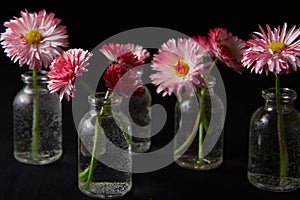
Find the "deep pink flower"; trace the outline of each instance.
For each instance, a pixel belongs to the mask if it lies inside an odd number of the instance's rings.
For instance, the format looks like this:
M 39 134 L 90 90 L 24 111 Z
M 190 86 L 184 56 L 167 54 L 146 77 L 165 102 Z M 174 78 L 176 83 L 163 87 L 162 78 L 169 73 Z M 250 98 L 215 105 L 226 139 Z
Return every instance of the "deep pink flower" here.
M 92 55 L 92 53 L 85 51 L 81 49 L 70 49 L 64 52 L 59 56 L 55 58 L 49 67 L 50 71 L 47 74 L 49 78 L 48 88 L 51 94 L 60 90 L 60 101 L 65 96 L 66 100 L 69 101 L 70 97 L 74 97 L 75 85 L 74 85 L 76 77 L 81 76 L 83 72 L 87 71 L 86 67 L 89 65 L 88 60 Z
M 272 30 L 268 24 L 266 26 L 267 32 L 259 25 L 260 32 L 254 32 L 249 36 L 252 38 L 245 42 L 247 48 L 243 54 L 242 60 L 243 66 L 249 68 L 252 66 L 251 72 L 253 71 L 256 73 L 262 73 L 264 70 L 267 75 L 270 70 L 275 74 L 279 74 L 288 73 L 299 70 L 300 62 L 299 58 L 300 54 L 300 41 L 298 38 L 300 34 L 300 29 L 294 26 L 287 31 L 287 23 L 283 23 L 282 30 L 280 26 Z
M 208 56 L 213 56 L 213 55 L 212 51 L 211 46 L 207 38 L 207 37 L 199 35 L 197 37 L 195 36 L 190 37 L 194 40 L 207 51 Z
M 124 65 L 130 68 L 132 68 L 143 64 L 150 55 L 150 53 L 140 45 L 135 45 L 130 43 L 126 44 L 121 44 L 117 43 L 115 44 L 111 43 L 103 45 L 100 49 L 100 53 L 101 52 L 109 59 L 111 63 L 118 63 L 122 65 Z
M 211 46 L 211 50 L 212 56 L 218 59 L 218 61 L 222 63 L 228 67 L 234 69 L 237 73 L 241 73 L 242 66 L 241 61 L 242 52 L 244 51 L 244 41 L 235 36 L 230 32 L 227 31 L 227 29 L 216 27 L 218 28 L 211 29 L 209 30 L 208 35 L 208 40 Z
M 158 51 L 158 54 L 155 54 L 151 64 L 152 69 L 158 71 L 154 74 L 150 75 L 153 84 L 157 86 L 157 93 L 163 92 L 163 96 L 170 95 L 175 91 L 180 101 L 182 100 L 181 92 L 184 87 L 189 95 L 196 91 L 196 87 L 202 87 L 203 80 L 200 75 L 208 72 L 203 69 L 207 66 L 202 62 L 204 57 L 206 56 L 205 50 L 196 42 L 192 39 L 179 38 L 177 41 L 175 39 L 171 39 L 166 43 L 164 43 Z
M 42 10 L 37 13 L 30 13 L 26 10 L 21 12 L 21 17 L 19 18 L 16 17 L 8 22 L 5 22 L 3 26 L 7 27 L 5 32 L 1 34 L 1 44 L 5 50 L 7 56 L 11 58 L 14 62 L 19 61 L 19 65 L 22 66 L 26 63 L 30 69 L 37 68 L 35 69 L 41 70 L 42 66 L 46 68 L 49 66 L 53 59 L 63 51 L 61 47 L 68 47 L 68 38 L 67 31 L 65 26 L 60 25 L 61 20 L 56 18 L 54 13 L 47 14 L 45 10 Z
M 139 75 L 138 75 L 133 71 L 125 66 L 120 64 L 110 64 L 108 68 L 106 70 L 103 78 L 104 78 L 107 87 L 110 92 L 115 92 L 123 95 L 127 97 L 131 95 L 136 96 L 144 94 L 145 90 L 144 86 Z

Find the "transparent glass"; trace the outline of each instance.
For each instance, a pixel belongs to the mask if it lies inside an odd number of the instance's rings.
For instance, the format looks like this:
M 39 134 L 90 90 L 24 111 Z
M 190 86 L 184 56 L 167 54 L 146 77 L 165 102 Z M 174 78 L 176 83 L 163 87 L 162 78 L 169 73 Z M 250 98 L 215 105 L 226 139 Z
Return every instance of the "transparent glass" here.
M 132 158 L 130 141 L 131 127 L 130 122 L 127 117 L 123 114 L 117 106 L 121 103 L 121 98 L 113 98 L 111 97 L 105 100 L 104 93 L 98 93 L 95 95 L 91 95 L 87 98 L 90 104 L 90 109 L 82 118 L 78 127 L 79 138 L 78 145 L 78 185 L 80 190 L 87 196 L 101 198 L 116 198 L 124 195 L 129 192 L 132 186 Z M 116 106 L 115 112 L 111 112 Z
M 132 147 L 132 152 L 137 153 L 142 153 L 146 152 L 150 149 L 151 145 L 151 129 L 148 125 L 149 125 L 151 121 L 150 116 L 151 116 L 150 109 L 152 101 L 152 97 L 150 92 L 146 85 L 144 86 L 145 92 L 141 95 L 134 95 L 130 97 L 129 104 L 129 112 L 132 119 L 136 126 L 133 126 Z M 143 74 L 143 66 L 139 66 L 132 69 L 135 71 L 141 78 Z
M 296 98 L 297 93 L 293 90 L 288 88 L 282 88 L 280 92 L 280 102 L 282 125 L 282 134 L 278 134 L 278 113 L 276 107 L 275 88 L 269 88 L 262 91 L 262 96 L 265 102 L 264 105 L 257 109 L 253 114 L 250 121 L 248 170 L 247 172 L 248 180 L 255 186 L 261 189 L 276 192 L 282 192 L 294 190 L 300 187 L 300 114 L 294 107 L 293 103 Z M 280 162 L 283 157 L 279 155 L 287 155 L 287 159 L 285 165 Z
M 207 129 L 203 128 L 206 126 L 200 126 L 196 119 L 190 119 L 191 114 L 195 116 L 199 113 L 194 112 L 201 112 L 202 108 L 204 108 L 204 111 L 207 121 L 208 128 L 210 122 L 212 109 L 213 109 L 216 116 L 224 116 L 224 106 L 219 96 L 215 93 L 213 88 L 216 82 L 215 77 L 210 77 L 207 81 L 207 87 L 206 91 L 202 90 L 201 95 L 197 95 L 199 110 L 197 111 L 194 106 L 195 106 L 190 97 L 184 93 L 183 97 L 181 102 L 177 101 L 175 105 L 175 134 L 179 134 L 176 132 L 180 129 L 180 136 L 174 140 L 174 144 L 175 148 L 174 154 L 175 162 L 180 166 L 188 169 L 197 170 L 210 170 L 216 168 L 222 164 L 223 160 L 223 153 L 224 133 L 223 128 L 219 133 L 219 137 L 214 145 L 210 151 L 204 156 L 201 154 L 204 140 L 207 134 L 216 134 L 214 133 L 207 133 Z M 191 127 L 195 127 L 195 131 L 191 131 Z M 189 147 L 183 147 L 188 143 Z M 212 108 L 212 102 L 215 107 Z M 184 153 L 180 152 L 182 148 Z M 181 121 L 185 118 L 185 122 Z M 183 153 L 178 157 L 179 153 Z M 221 119 L 216 118 L 221 122 Z M 217 121 L 216 125 L 219 126 L 218 123 Z M 202 128 L 202 130 L 198 129 Z
M 23 163 L 30 164 L 39 165 L 51 163 L 59 159 L 62 154 L 62 127 L 61 104 L 57 93 L 50 94 L 47 88 L 47 80 L 46 71 L 37 72 L 37 91 L 35 94 L 33 87 L 33 80 L 32 71 L 29 71 L 21 75 L 24 86 L 16 95 L 13 102 L 13 119 L 14 141 L 14 157 L 19 161 Z M 34 117 L 34 110 L 38 113 L 38 117 Z M 34 118 L 36 118 L 36 125 L 33 129 Z
M 129 112 L 132 119 L 136 126 L 133 126 L 132 147 L 132 151 L 135 153 L 141 153 L 145 152 L 149 150 L 151 146 L 151 130 L 148 125 L 149 125 L 151 120 L 150 117 L 150 110 L 152 98 L 149 90 L 145 85 L 145 91 L 143 95 L 135 96 L 131 96 L 129 102 Z

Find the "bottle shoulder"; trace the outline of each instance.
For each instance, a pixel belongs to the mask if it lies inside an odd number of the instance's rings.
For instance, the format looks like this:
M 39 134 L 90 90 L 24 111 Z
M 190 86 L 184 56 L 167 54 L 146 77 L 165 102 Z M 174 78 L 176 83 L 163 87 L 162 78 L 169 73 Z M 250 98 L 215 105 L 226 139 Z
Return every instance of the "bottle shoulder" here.
M 263 119 L 266 120 L 276 120 L 277 118 L 278 113 L 275 107 L 265 107 L 261 106 L 254 111 L 251 117 L 251 121 L 258 121 Z M 281 113 L 284 119 L 296 120 L 297 121 L 300 123 L 300 112 L 293 107 L 289 107 L 287 108 L 283 108 Z
M 13 101 L 13 105 L 24 105 L 31 104 L 33 103 L 35 94 L 34 93 L 23 88 L 17 92 L 14 97 Z M 51 94 L 47 91 L 45 92 L 40 92 L 37 94 L 39 103 L 40 104 L 47 106 L 54 105 L 60 105 L 60 101 L 59 96 L 57 93 L 51 93 Z

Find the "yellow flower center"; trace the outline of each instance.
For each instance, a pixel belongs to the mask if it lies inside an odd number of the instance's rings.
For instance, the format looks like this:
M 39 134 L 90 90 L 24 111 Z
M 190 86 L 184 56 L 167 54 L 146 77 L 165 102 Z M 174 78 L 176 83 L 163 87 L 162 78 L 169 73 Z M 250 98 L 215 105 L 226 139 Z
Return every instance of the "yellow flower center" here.
M 177 65 L 174 66 L 174 69 L 177 75 L 178 76 L 182 77 L 187 75 L 188 71 L 189 71 L 189 67 L 187 63 L 184 62 L 179 60 L 177 64 Z
M 28 43 L 29 42 L 31 44 L 36 44 L 41 43 L 39 42 L 43 39 L 42 36 L 39 31 L 35 30 L 30 30 L 26 35 L 25 37 Z
M 284 48 L 285 50 L 286 45 L 282 42 L 272 42 L 269 46 L 270 49 L 275 53 L 280 53 Z

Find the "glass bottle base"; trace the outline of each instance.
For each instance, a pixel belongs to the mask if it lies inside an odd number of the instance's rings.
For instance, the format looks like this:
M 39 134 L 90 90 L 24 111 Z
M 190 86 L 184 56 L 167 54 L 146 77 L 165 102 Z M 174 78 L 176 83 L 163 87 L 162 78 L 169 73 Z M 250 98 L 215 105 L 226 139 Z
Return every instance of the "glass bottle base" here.
M 197 157 L 194 157 L 183 155 L 175 161 L 178 165 L 184 168 L 195 170 L 210 170 L 214 169 L 218 167 L 222 164 L 223 160 L 222 157 L 216 158 L 213 160 L 208 160 L 204 158 L 204 163 L 200 163 Z
M 60 159 L 62 155 L 62 151 L 60 150 L 56 150 L 58 151 L 44 152 L 39 152 L 39 154 L 37 158 L 35 159 L 31 156 L 30 152 L 14 152 L 14 156 L 16 160 L 20 162 L 25 164 L 38 165 L 43 165 L 52 163 Z
M 90 197 L 97 198 L 109 199 L 118 198 L 123 196 L 128 192 L 129 192 L 132 186 L 130 183 L 124 182 L 113 182 L 115 183 L 110 182 L 92 183 L 91 182 L 90 187 L 89 189 L 85 189 L 85 182 L 82 182 L 78 184 L 80 191 L 84 194 Z
M 248 179 L 252 185 L 263 190 L 274 192 L 287 192 L 295 190 L 299 188 L 300 188 L 300 178 L 285 177 L 284 179 L 280 181 L 278 176 L 274 176 L 262 174 L 257 174 L 248 172 L 247 175 Z

